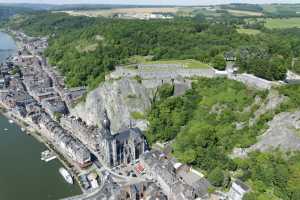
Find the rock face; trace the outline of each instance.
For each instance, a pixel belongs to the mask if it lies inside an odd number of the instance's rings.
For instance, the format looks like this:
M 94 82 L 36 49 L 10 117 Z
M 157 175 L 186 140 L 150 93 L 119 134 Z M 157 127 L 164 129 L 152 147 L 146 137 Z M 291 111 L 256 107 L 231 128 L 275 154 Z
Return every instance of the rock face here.
M 258 137 L 258 142 L 248 148 L 234 148 L 232 154 L 229 156 L 233 158 L 239 157 L 242 158 L 247 157 L 248 153 L 258 150 L 261 151 L 271 151 L 278 148 L 283 151 L 300 151 L 300 111 L 290 113 L 292 112 L 287 112 L 281 113 L 275 116 L 272 121 L 268 122 L 269 127 L 267 131 L 262 135 Z
M 146 123 L 142 120 L 136 120 L 132 118 L 132 113 L 144 113 L 151 105 L 151 101 L 153 97 L 155 90 L 151 88 L 147 88 L 142 85 L 135 80 L 129 79 L 122 79 L 118 80 L 114 80 L 106 81 L 96 89 L 88 94 L 85 102 L 78 104 L 75 108 L 71 109 L 71 114 L 75 116 L 79 117 L 86 121 L 90 125 L 97 125 L 100 127 L 102 126 L 101 122 L 105 117 L 105 111 L 107 111 L 107 115 L 111 122 L 111 129 L 112 133 L 119 132 L 129 128 L 131 126 L 140 128 L 141 130 L 145 129 Z
M 90 92 L 86 98 L 86 102 L 79 103 L 76 107 L 71 109 L 70 111 L 73 116 L 79 117 L 85 121 L 88 125 L 96 125 L 100 127 L 102 126 L 102 122 L 105 118 L 105 110 L 111 123 L 111 132 L 114 134 L 118 132 L 121 132 L 131 127 L 136 127 L 143 131 L 147 129 L 148 124 L 146 120 L 140 119 L 147 110 L 151 108 L 151 103 L 154 97 L 158 87 L 165 83 L 173 84 L 175 88 L 174 94 L 175 96 L 184 94 L 187 89 L 191 88 L 191 81 L 182 78 L 172 79 L 148 79 L 138 82 L 137 80 L 130 78 L 124 78 L 116 80 L 107 80 L 96 89 Z
M 257 98 L 255 99 L 255 103 L 256 105 L 260 105 L 258 109 L 256 110 L 254 114 L 254 118 L 251 118 L 249 121 L 250 126 L 254 125 L 254 124 L 261 116 L 269 111 L 274 110 L 281 104 L 288 99 L 284 96 L 279 94 L 280 93 L 276 90 L 271 89 L 270 91 L 269 89 L 269 93 L 267 97 L 264 102 L 261 102 L 261 100 Z
M 268 123 L 269 129 L 257 140 L 260 140 L 246 151 L 252 151 L 256 150 L 265 151 L 274 149 L 279 148 L 286 151 L 293 150 L 300 150 L 300 111 L 292 113 L 287 112 L 276 115 L 273 120 Z

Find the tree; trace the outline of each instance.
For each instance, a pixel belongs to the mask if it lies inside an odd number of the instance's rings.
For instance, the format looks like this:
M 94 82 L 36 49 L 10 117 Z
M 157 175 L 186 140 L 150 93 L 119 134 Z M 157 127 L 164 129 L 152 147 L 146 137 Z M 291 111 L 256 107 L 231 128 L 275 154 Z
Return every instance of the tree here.
M 60 121 L 60 120 L 62 116 L 63 115 L 59 112 L 54 112 L 54 117 L 56 121 Z
M 224 174 L 221 168 L 217 167 L 211 171 L 208 175 L 208 179 L 212 185 L 216 186 L 217 187 L 221 187 L 223 185 L 224 179 Z
M 159 88 L 158 89 L 158 94 L 160 99 L 165 99 L 173 95 L 174 91 L 174 86 L 170 84 L 164 84 Z
M 212 63 L 213 67 L 219 70 L 225 70 L 226 68 L 226 62 L 223 56 L 222 55 L 218 55 L 214 57 Z
M 257 200 L 257 195 L 259 194 L 252 192 L 248 192 L 250 193 L 246 193 L 243 197 L 243 200 Z
M 298 59 L 294 59 L 293 66 L 292 65 L 292 70 L 297 73 L 300 74 L 300 58 L 296 58 Z
M 285 79 L 287 71 L 287 68 L 285 64 L 285 60 L 283 58 L 279 57 L 276 56 L 276 57 L 271 58 L 270 62 L 270 66 L 272 71 L 272 76 L 274 80 L 281 80 Z

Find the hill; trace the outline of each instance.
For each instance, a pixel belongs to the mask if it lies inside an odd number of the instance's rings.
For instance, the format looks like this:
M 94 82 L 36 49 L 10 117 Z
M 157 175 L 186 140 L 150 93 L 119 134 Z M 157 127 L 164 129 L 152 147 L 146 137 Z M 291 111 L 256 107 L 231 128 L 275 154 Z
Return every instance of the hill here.
M 225 52 L 233 52 L 236 56 L 241 70 L 252 73 L 260 77 L 270 80 L 281 80 L 285 78 L 286 69 L 290 67 L 293 56 L 299 54 L 299 50 L 295 44 L 300 43 L 300 39 L 295 36 L 287 38 L 282 36 L 280 32 L 270 32 L 254 35 L 241 34 L 235 29 L 236 18 L 216 18 L 212 19 L 194 18 L 177 18 L 173 20 L 131 20 L 83 17 L 83 16 L 74 17 L 61 13 L 45 13 L 26 15 L 11 23 L 10 28 L 21 29 L 30 35 L 50 35 L 49 46 L 46 52 L 52 65 L 56 65 L 66 77 L 67 85 L 72 86 L 87 85 L 92 88 L 102 81 L 106 73 L 113 69 L 115 65 L 125 63 L 133 56 L 152 56 L 153 61 L 164 59 L 175 59 L 179 60 L 194 59 L 204 63 L 215 65 L 222 69 L 222 60 Z

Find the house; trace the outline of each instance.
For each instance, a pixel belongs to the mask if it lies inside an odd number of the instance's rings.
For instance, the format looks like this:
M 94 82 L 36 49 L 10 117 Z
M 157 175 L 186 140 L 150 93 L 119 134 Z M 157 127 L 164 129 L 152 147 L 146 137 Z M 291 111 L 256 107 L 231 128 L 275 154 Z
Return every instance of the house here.
M 225 52 L 224 55 L 224 59 L 228 62 L 232 61 L 230 62 L 232 62 L 236 61 L 236 57 L 234 52 L 232 51 L 227 51 L 229 52 Z
M 140 159 L 140 163 L 139 163 L 137 168 L 145 170 L 146 174 L 158 183 L 159 187 L 161 187 L 163 192 L 167 195 L 168 199 L 181 200 L 187 200 L 199 198 L 200 199 L 206 199 L 208 196 L 208 187 L 210 186 L 209 182 L 202 177 L 192 172 L 188 167 L 184 165 L 180 166 L 173 161 L 172 159 L 168 159 L 164 153 L 160 151 L 156 150 L 152 150 L 143 154 Z
M 250 191 L 250 189 L 246 184 L 241 181 L 237 179 L 238 180 L 235 180 L 232 184 L 232 185 L 228 194 L 228 200 L 242 200 L 244 195 L 248 192 Z
M 60 113 L 58 114 L 64 115 L 68 113 L 68 110 L 65 104 L 62 100 L 55 98 L 48 98 L 50 99 L 45 99 L 41 101 L 41 104 L 42 106 L 45 110 L 52 118 L 56 118 L 56 114 Z
M 0 89 L 6 88 L 5 87 L 5 79 L 4 78 L 0 78 Z
M 47 114 L 44 112 L 37 116 L 37 119 L 32 119 L 32 121 L 36 121 L 36 122 L 40 127 L 42 131 L 44 134 L 44 136 L 48 138 L 48 140 L 52 141 L 55 146 L 61 151 L 65 153 L 81 167 L 83 168 L 89 166 L 91 163 L 91 155 L 89 150 L 77 139 L 71 136 L 69 132 L 65 130 L 55 121 Z
M 288 69 L 286 77 L 284 81 L 289 84 L 300 84 L 300 75 L 293 72 L 289 70 Z
M 179 179 L 183 181 L 192 187 L 197 194 L 198 197 L 203 198 L 208 198 L 208 189 L 213 186 L 203 177 L 203 175 L 198 172 L 197 172 L 191 168 L 191 167 L 184 164 L 181 164 L 179 167 L 178 163 L 175 164 L 177 164 L 176 173 L 177 177 L 179 177 Z M 176 168 L 176 165 L 173 166 L 175 166 Z

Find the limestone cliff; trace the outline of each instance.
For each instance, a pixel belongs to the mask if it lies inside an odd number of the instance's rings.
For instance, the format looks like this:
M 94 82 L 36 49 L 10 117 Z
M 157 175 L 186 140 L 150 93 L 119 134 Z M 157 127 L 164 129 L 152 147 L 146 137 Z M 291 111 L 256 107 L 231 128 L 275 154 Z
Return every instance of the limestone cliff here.
M 111 121 L 111 131 L 114 133 L 121 131 L 131 126 L 135 126 L 144 129 L 146 124 L 142 119 L 134 119 L 133 114 L 141 115 L 151 106 L 151 102 L 155 90 L 152 88 L 146 88 L 140 83 L 135 80 L 129 79 L 121 79 L 119 80 L 110 80 L 103 83 L 96 89 L 90 92 L 87 96 L 85 102 L 79 103 L 76 107 L 71 110 L 71 114 L 81 118 L 90 124 L 101 126 L 101 122 L 104 118 L 104 112 L 106 109 L 109 120 Z
M 256 150 L 265 151 L 274 149 L 279 148 L 286 151 L 295 150 L 300 150 L 300 138 L 299 134 L 300 122 L 300 110 L 295 112 L 287 112 L 281 113 L 275 116 L 273 120 L 268 123 L 269 128 L 264 134 L 259 137 L 259 141 L 248 149 L 246 151 L 252 151 Z

